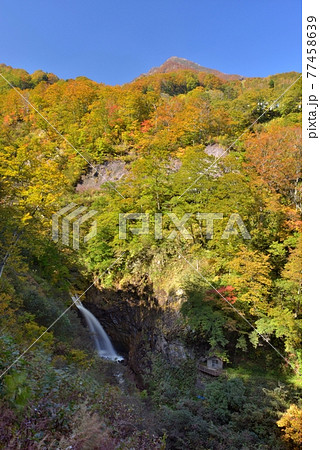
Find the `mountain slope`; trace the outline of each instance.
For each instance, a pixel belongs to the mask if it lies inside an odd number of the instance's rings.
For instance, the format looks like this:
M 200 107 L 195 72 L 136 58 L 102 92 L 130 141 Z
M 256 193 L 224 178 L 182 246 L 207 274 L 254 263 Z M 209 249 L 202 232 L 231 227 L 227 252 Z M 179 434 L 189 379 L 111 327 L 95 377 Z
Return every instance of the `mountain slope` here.
M 158 67 L 151 68 L 147 75 L 158 73 L 166 73 L 179 70 L 193 70 L 199 72 L 205 72 L 213 74 L 218 77 L 224 80 L 240 80 L 244 78 L 242 76 L 234 74 L 226 74 L 219 71 L 215 69 L 207 68 L 186 59 L 173 56 L 166 60 L 163 64 Z

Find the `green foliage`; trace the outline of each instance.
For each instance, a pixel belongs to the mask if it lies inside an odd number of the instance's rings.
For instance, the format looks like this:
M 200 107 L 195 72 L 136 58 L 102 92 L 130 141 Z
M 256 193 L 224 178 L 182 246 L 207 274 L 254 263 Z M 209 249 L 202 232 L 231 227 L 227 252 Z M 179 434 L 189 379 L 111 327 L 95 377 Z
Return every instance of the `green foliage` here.
M 197 415 L 192 413 L 190 410 L 185 408 L 184 402 L 182 402 L 178 405 L 178 409 L 171 409 L 167 407 L 162 408 L 161 413 L 163 418 L 162 421 L 163 426 L 168 430 L 168 436 L 167 440 L 169 448 L 182 449 L 189 447 L 195 446 L 198 448 L 205 445 L 210 435 L 210 425 L 203 419 Z
M 212 410 L 217 418 L 223 422 L 229 419 L 232 411 L 239 411 L 243 405 L 245 398 L 244 396 L 245 388 L 241 379 L 239 378 L 232 378 L 224 383 L 224 380 L 220 380 L 207 384 L 204 394 L 209 406 Z
M 25 309 L 34 316 L 37 322 L 38 323 L 43 326 L 48 327 L 53 323 L 56 318 L 60 316 L 65 309 L 65 306 L 62 302 L 52 298 L 48 298 L 41 296 L 37 290 L 30 290 L 32 289 L 26 291 L 23 295 L 23 304 Z M 59 322 L 55 325 L 54 330 L 60 338 L 66 337 L 69 333 L 70 328 L 71 324 L 66 315 L 59 320 Z
M 224 328 L 227 320 L 222 311 L 216 309 L 214 304 L 204 300 L 204 294 L 194 291 L 187 292 L 188 299 L 182 306 L 181 311 L 188 319 L 188 325 L 198 334 L 202 335 L 210 342 L 211 346 L 215 351 L 224 349 L 228 341 L 225 335 Z
M 26 405 L 30 398 L 31 390 L 30 386 L 28 385 L 27 374 L 22 372 L 18 372 L 14 371 L 4 377 L 4 398 L 8 400 L 12 406 L 19 410 L 23 409 Z
M 176 365 L 172 365 L 160 355 L 152 356 L 152 370 L 150 375 L 146 378 L 152 397 L 157 404 L 161 404 L 174 405 L 178 398 L 182 395 L 189 396 L 193 394 L 196 377 L 196 369 L 194 361 L 190 360 L 182 361 Z

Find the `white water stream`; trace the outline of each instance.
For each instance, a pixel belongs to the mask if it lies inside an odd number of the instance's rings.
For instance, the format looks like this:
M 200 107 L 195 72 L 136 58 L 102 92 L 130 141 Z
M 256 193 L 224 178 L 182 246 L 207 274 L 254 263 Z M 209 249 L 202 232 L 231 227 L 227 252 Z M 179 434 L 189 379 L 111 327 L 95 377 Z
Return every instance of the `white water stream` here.
M 123 360 L 123 357 L 117 354 L 107 334 L 96 317 L 89 311 L 83 306 L 77 295 L 71 295 L 73 301 L 84 317 L 92 335 L 94 339 L 96 349 L 100 357 L 111 360 L 118 361 Z

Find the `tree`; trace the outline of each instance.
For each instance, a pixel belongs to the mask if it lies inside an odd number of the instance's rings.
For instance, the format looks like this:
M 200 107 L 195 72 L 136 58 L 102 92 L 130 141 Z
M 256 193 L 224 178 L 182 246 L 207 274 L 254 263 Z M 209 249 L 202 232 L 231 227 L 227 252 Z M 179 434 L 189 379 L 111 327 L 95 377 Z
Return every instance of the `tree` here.
M 250 312 L 255 315 L 258 315 L 267 310 L 268 306 L 268 295 L 269 295 L 272 282 L 270 278 L 270 273 L 271 269 L 269 261 L 269 256 L 258 252 L 259 251 L 250 250 L 243 246 L 240 251 L 235 256 L 227 265 L 230 272 L 225 277 L 230 285 L 233 286 L 238 297 L 237 304 L 243 303 L 250 305 Z
M 288 202 L 294 204 L 297 209 L 300 209 L 301 203 L 301 178 L 302 174 L 301 161 L 301 152 L 302 148 L 301 135 L 301 128 L 297 126 L 291 126 L 271 125 L 260 133 L 256 133 L 247 139 L 245 143 L 248 166 L 255 169 L 270 189 L 276 191 L 286 198 Z

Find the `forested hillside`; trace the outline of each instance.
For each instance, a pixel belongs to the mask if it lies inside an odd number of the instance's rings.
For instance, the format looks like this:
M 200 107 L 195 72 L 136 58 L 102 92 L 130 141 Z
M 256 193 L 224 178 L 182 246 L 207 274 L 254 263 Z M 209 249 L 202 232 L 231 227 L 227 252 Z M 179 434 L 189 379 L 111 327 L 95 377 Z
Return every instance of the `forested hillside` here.
M 210 73 L 193 70 L 180 70 L 143 76 L 123 86 L 107 86 L 82 77 L 62 81 L 53 74 L 39 71 L 32 74 L 0 64 L 0 234 L 1 267 L 0 328 L 0 448 L 154 449 L 274 449 L 301 448 L 300 372 L 301 367 L 301 80 L 295 71 L 268 77 L 226 81 Z M 52 240 L 52 215 L 72 202 L 96 211 L 97 235 L 84 244 L 84 236 L 90 229 L 90 220 L 81 226 L 80 250 Z M 72 304 L 70 292 L 81 294 L 93 283 L 92 287 L 81 299 L 95 313 L 125 357 L 125 364 L 103 361 L 94 354 L 89 333 L 74 306 L 51 327 L 52 323 Z M 128 231 L 125 240 L 118 236 L 120 213 L 149 213 L 149 233 L 141 235 Z M 196 366 L 214 354 L 224 362 L 223 374 L 216 378 L 199 373 Z M 236 214 L 240 216 L 251 238 L 244 238 L 237 224 L 231 233 L 229 218 Z M 197 214 L 220 214 L 208 239 L 205 217 Z M 180 219 L 189 212 L 185 234 L 179 233 L 170 213 Z M 155 222 L 162 212 L 162 240 L 154 233 Z M 10 369 L 6 370 L 49 326 L 48 330 Z M 127 226 L 141 228 L 141 220 Z

